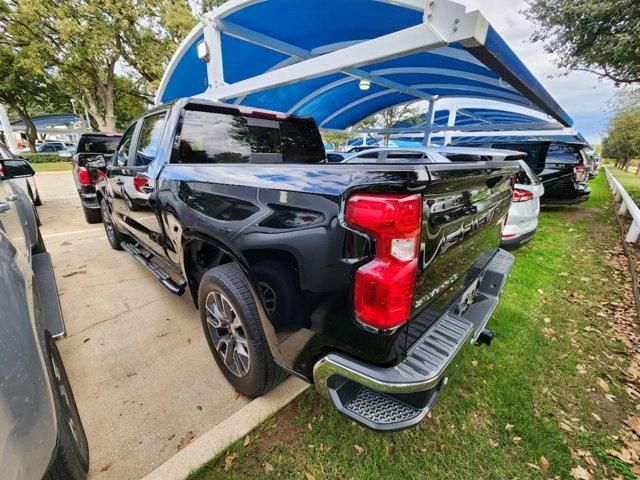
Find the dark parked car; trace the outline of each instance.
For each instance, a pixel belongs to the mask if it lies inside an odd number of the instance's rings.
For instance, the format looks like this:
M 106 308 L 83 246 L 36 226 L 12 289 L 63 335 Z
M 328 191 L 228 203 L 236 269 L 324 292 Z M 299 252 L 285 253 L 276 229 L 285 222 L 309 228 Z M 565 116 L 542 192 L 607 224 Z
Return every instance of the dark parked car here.
M 188 292 L 200 313 L 203 329 L 214 358 L 228 381 L 244 394 L 254 398 L 267 392 L 289 373 L 314 383 L 347 416 L 376 431 L 411 427 L 424 418 L 460 363 L 462 354 L 470 344 L 489 344 L 493 334 L 485 327 L 497 303 L 513 261 L 512 255 L 498 248 L 501 224 L 511 205 L 511 180 L 519 165 L 505 162 L 397 164 L 391 165 L 327 164 L 320 134 L 314 120 L 261 111 L 253 113 L 202 100 L 188 99 L 155 108 L 128 128 L 97 191 L 108 240 L 114 249 L 125 249 L 174 294 Z
M 587 201 L 591 193 L 588 184 L 591 161 L 587 154 L 587 150 L 584 144 L 541 141 L 524 141 L 522 142 L 509 142 L 483 143 L 482 146 L 501 149 L 516 150 L 527 154 L 526 162 L 543 183 L 545 192 L 541 200 L 541 205 L 569 205 Z M 467 146 L 479 146 L 476 144 L 467 144 Z
M 73 157 L 73 173 L 74 181 L 82 203 L 83 212 L 87 223 L 93 224 L 102 222 L 99 204 L 96 199 L 95 184 L 103 173 L 106 167 L 106 161 L 110 160 L 121 138 L 121 134 L 95 133 L 88 133 L 81 136 L 75 153 Z
M 27 194 L 9 179 L 26 178 L 34 173 L 27 161 L 16 159 L 1 161 L 3 174 L 0 180 L 0 243 L 0 295 L 2 306 L 0 310 L 0 479 L 40 479 L 77 480 L 85 477 L 89 462 L 87 441 L 73 395 L 55 340 L 65 332 L 52 265 L 37 224 L 33 205 Z

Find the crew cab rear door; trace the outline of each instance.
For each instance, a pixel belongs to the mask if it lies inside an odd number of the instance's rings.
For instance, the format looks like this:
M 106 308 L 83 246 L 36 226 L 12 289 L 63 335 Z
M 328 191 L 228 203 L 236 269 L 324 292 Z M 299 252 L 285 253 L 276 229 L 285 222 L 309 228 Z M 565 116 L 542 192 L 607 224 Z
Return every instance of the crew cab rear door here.
M 156 158 L 166 122 L 167 110 L 153 112 L 141 119 L 133 135 L 129 152 L 126 163 L 121 166 L 117 173 L 116 186 L 120 193 L 120 201 L 114 205 L 116 215 L 120 218 L 128 232 L 139 242 L 159 254 L 164 255 L 161 226 L 157 218 L 154 206 L 156 181 L 149 173 L 149 167 Z

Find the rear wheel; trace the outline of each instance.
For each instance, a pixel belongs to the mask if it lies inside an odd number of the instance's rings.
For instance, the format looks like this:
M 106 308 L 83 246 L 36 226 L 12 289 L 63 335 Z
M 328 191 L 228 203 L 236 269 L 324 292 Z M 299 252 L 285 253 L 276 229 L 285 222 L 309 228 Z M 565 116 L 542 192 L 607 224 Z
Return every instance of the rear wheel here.
M 58 436 L 56 454 L 52 464 L 45 478 L 53 480 L 79 480 L 85 478 L 89 467 L 89 450 L 88 443 L 68 378 L 57 347 L 53 340 L 49 339 L 48 358 L 57 417 Z
M 101 223 L 102 219 L 101 208 L 88 208 L 83 205 L 83 211 L 85 218 L 86 222 L 90 224 L 94 224 Z
M 284 379 L 286 374 L 275 362 L 269 348 L 259 315 L 246 277 L 236 264 L 230 263 L 213 268 L 206 272 L 201 281 L 198 300 L 201 319 L 206 338 L 215 360 L 226 379 L 239 391 L 248 397 L 258 397 L 268 392 Z
M 113 222 L 111 214 L 108 207 L 105 198 L 100 201 L 102 215 L 102 219 L 107 237 L 110 245 L 114 250 L 123 250 L 121 245 L 122 239 L 121 235 L 116 228 Z

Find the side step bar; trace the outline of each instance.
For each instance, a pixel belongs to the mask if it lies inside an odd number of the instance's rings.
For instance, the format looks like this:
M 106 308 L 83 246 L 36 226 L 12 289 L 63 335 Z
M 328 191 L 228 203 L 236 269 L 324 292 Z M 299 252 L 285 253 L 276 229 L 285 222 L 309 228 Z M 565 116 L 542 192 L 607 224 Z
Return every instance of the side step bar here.
M 135 244 L 124 241 L 120 245 L 128 252 L 144 267 L 149 270 L 158 281 L 173 294 L 180 296 L 185 292 L 186 287 L 186 283 L 179 284 L 172 279 L 168 273 L 152 261 L 154 255 L 151 253 L 145 253 Z
M 39 296 L 40 305 L 46 327 L 49 332 L 54 339 L 61 338 L 66 335 L 66 330 L 58 293 L 57 286 L 50 254 L 46 252 L 32 256 L 32 267 Z

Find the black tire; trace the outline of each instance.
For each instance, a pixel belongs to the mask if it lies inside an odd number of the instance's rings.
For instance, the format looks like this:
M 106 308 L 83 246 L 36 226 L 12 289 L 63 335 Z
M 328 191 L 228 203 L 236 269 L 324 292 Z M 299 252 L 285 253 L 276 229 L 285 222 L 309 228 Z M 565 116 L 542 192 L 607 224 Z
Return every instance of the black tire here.
M 258 282 L 261 292 L 263 303 L 271 318 L 272 323 L 277 327 L 286 325 L 291 323 L 293 315 L 296 311 L 298 302 L 298 288 L 294 273 L 291 267 L 279 262 L 267 260 L 255 264 L 251 269 L 251 273 L 254 279 Z
M 33 255 L 41 254 L 46 252 L 46 246 L 40 230 L 39 225 L 36 230 L 37 234 L 37 239 L 36 244 L 32 246 L 32 250 L 31 250 Z
M 89 466 L 89 450 L 88 443 L 67 375 L 55 342 L 49 337 L 48 344 L 48 368 L 51 378 L 57 421 L 58 436 L 55 456 L 49 470 L 44 478 L 48 480 L 80 480 L 86 477 Z
M 122 241 L 122 236 L 115 226 L 112 219 L 111 214 L 108 207 L 105 199 L 103 198 L 100 203 L 101 207 L 101 211 L 102 221 L 105 228 L 106 235 L 110 245 L 114 250 L 123 250 L 121 245 Z
M 88 224 L 97 224 L 102 222 L 102 214 L 100 208 L 88 208 L 83 205 L 83 211 L 85 219 Z
M 230 263 L 209 270 L 203 275 L 199 289 L 198 301 L 201 319 L 206 338 L 215 360 L 226 379 L 241 393 L 252 398 L 258 397 L 270 391 L 286 377 L 286 373 L 276 364 L 270 350 L 247 278 L 236 264 Z M 239 362 L 235 367 L 229 367 L 223 358 L 223 354 L 215 347 L 213 335 L 218 335 L 226 328 L 216 329 L 208 322 L 212 309 L 207 310 L 207 301 L 214 301 L 216 295 L 222 295 L 234 311 L 234 320 L 239 320 L 241 326 L 239 335 L 243 336 L 248 346 L 248 363 L 245 374 L 239 374 L 231 369 L 239 366 Z M 233 358 L 239 358 L 235 340 L 233 344 L 234 349 Z M 232 344 L 226 344 L 226 349 L 230 349 Z

